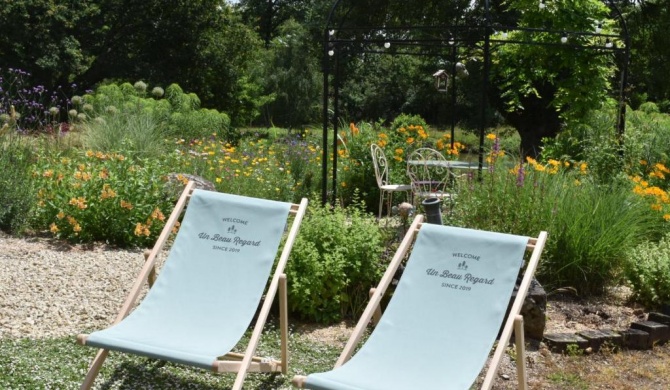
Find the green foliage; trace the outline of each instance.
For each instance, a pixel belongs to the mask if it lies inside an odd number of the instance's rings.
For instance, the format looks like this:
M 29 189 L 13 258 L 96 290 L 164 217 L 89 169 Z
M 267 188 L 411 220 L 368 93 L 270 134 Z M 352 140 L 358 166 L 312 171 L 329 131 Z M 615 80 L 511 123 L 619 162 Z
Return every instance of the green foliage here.
M 377 186 L 371 154 L 370 146 L 378 140 L 377 130 L 371 124 L 363 122 L 358 124 L 351 123 L 348 128 L 341 130 L 338 134 L 338 181 L 341 185 L 338 189 L 338 196 L 345 207 L 360 196 L 366 205 L 376 205 L 379 194 Z
M 38 190 L 38 200 L 32 227 L 38 230 L 48 230 L 57 237 L 74 242 L 84 242 L 101 241 L 120 246 L 146 246 L 155 242 L 175 201 L 167 196 L 164 189 L 164 178 L 171 166 L 167 160 L 132 160 L 120 154 L 89 151 L 85 153 L 77 153 L 70 157 L 56 155 L 40 157 L 34 173 Z
M 670 115 L 662 113 L 657 113 L 653 112 L 647 113 L 638 109 L 638 111 L 629 111 L 627 115 L 625 139 L 624 140 L 624 148 L 625 166 L 633 173 L 642 174 L 658 163 L 667 164 L 670 159 L 670 145 L 667 141 L 670 137 Z
M 20 233 L 26 222 L 30 209 L 35 205 L 35 193 L 30 174 L 30 168 L 33 162 L 33 154 L 29 144 L 15 135 L 9 129 L 5 129 L 6 135 L 0 129 L 0 230 L 12 233 Z
M 312 202 L 301 227 L 301 231 L 292 251 L 292 257 L 286 270 L 289 282 L 289 300 L 290 310 L 301 318 L 322 323 L 336 322 L 346 318 L 355 318 L 359 316 L 368 300 L 368 290 L 377 283 L 385 266 L 380 262 L 383 249 L 382 234 L 374 218 L 363 212 L 359 207 L 352 205 L 345 209 L 341 207 L 319 206 L 316 202 Z
M 651 212 L 648 204 L 633 192 L 631 184 L 614 182 L 604 185 L 589 178 L 586 164 L 580 164 L 578 169 L 568 169 L 565 162 L 551 160 L 545 165 L 530 159 L 527 164 L 518 165 L 503 157 L 493 158 L 490 154 L 489 161 L 491 165 L 487 171 L 482 172 L 482 180 L 470 176 L 460 185 L 453 211 L 447 215 L 448 223 L 461 226 L 524 235 L 535 236 L 541 230 L 548 230 L 549 238 L 537 276 L 546 287 L 576 287 L 583 295 L 600 294 L 607 287 L 621 281 L 626 251 L 636 242 L 659 233 L 665 228 L 662 220 Z
M 313 142 L 300 139 L 287 139 L 283 142 L 271 142 L 266 139 L 243 139 L 236 147 L 214 136 L 203 139 L 199 139 L 186 142 L 182 139 L 177 142 L 179 153 L 179 165 L 191 173 L 202 176 L 213 182 L 219 191 L 228 193 L 286 201 L 298 201 L 318 187 L 320 152 Z
M 551 238 L 548 243 L 546 254 L 538 277 L 542 277 L 547 285 L 555 287 L 575 287 L 584 295 L 596 295 L 604 292 L 605 287 L 616 285 L 621 282 L 626 253 L 637 242 L 660 234 L 665 228 L 660 218 L 652 213 L 646 203 L 632 192 L 629 186 L 613 184 L 607 185 L 599 185 L 591 181 L 585 180 L 581 184 L 561 193 L 549 231 Z
M 632 288 L 634 299 L 649 308 L 657 308 L 661 305 L 670 305 L 670 235 L 666 235 L 659 242 L 647 241 L 643 242 L 633 248 L 627 253 L 626 262 L 625 275 Z
M 275 98 L 263 107 L 263 112 L 267 123 L 280 125 L 292 128 L 298 128 L 304 124 L 318 122 L 321 107 L 319 103 L 322 92 L 322 79 L 318 60 L 309 49 L 311 44 L 306 28 L 293 20 L 289 20 L 282 24 L 279 30 L 279 36 L 273 40 L 267 52 L 268 59 L 261 62 L 264 68 L 260 71 L 265 75 L 264 82 L 264 89 L 267 95 L 271 94 Z
M 146 93 L 146 84 L 138 81 L 135 86 L 128 83 L 103 85 L 97 88 L 95 92 L 73 100 L 77 109 L 86 115 L 86 119 L 82 125 L 85 131 L 84 142 L 85 146 L 94 150 L 106 152 L 122 152 L 143 157 L 154 157 L 161 154 L 164 149 L 165 138 L 179 138 L 194 139 L 206 137 L 215 134 L 232 142 L 239 140 L 239 133 L 231 128 L 228 116 L 215 110 L 200 108 L 200 99 L 194 93 L 186 93 L 175 83 L 165 88 L 164 95 L 158 86 L 151 95 Z

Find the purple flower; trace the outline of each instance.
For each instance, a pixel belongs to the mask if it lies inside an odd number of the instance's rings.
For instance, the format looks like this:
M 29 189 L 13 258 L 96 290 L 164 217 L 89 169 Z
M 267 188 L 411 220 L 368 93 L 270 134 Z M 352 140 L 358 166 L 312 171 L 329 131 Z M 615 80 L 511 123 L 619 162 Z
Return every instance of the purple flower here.
M 525 175 L 525 171 L 524 166 L 525 165 L 521 164 L 518 170 L 517 175 L 516 184 L 518 187 L 522 187 L 524 185 Z

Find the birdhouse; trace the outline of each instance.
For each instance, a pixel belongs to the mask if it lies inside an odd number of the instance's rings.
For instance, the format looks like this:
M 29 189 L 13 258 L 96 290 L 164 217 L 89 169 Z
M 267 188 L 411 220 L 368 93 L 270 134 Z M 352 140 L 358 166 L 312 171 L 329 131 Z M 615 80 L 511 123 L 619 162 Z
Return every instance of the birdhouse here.
M 435 80 L 435 86 L 438 91 L 443 92 L 447 92 L 447 91 L 449 84 L 449 78 L 450 80 L 448 73 L 444 70 L 439 70 L 433 74 L 433 76 Z

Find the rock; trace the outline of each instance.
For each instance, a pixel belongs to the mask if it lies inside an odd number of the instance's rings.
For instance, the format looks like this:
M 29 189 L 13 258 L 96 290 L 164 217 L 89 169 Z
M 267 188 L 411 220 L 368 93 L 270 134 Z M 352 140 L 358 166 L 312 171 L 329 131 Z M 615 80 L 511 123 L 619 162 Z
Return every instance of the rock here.
M 545 290 L 536 279 L 532 279 L 529 289 L 520 312 L 524 319 L 524 331 L 525 337 L 542 341 L 546 324 L 546 312 L 547 298 Z M 508 307 L 506 316 L 508 315 L 512 304 L 517 295 L 517 288 L 516 286 Z
M 210 191 L 216 191 L 216 188 L 213 183 L 199 176 L 189 174 L 177 173 L 169 173 L 167 176 L 167 181 L 165 185 L 165 190 L 169 198 L 177 199 L 181 194 L 187 182 L 192 180 L 195 184 L 195 188 Z

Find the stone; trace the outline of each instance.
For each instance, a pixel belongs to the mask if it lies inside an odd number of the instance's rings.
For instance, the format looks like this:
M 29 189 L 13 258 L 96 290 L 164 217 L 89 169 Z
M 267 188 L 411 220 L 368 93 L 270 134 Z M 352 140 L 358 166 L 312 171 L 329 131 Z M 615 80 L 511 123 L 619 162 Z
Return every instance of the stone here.
M 167 181 L 165 184 L 165 192 L 168 197 L 175 200 L 178 199 L 183 191 L 184 187 L 188 181 L 193 181 L 195 184 L 195 188 L 210 191 L 216 191 L 216 188 L 213 183 L 197 175 L 178 173 L 169 173 L 167 176 Z
M 641 330 L 637 329 L 630 328 L 619 332 L 622 336 L 622 345 L 627 348 L 632 349 L 648 349 L 652 346 L 649 341 L 649 333 Z
M 622 338 L 623 338 L 621 334 L 611 330 L 587 330 L 576 333 L 580 336 L 587 340 L 589 344 L 589 348 L 591 348 L 593 352 L 598 352 L 603 346 L 610 347 L 617 349 L 622 346 Z
M 648 321 L 643 321 L 633 322 L 630 327 L 633 329 L 643 330 L 649 334 L 649 342 L 650 346 L 651 346 L 657 343 L 662 344 L 670 340 L 670 327 L 666 325 L 657 322 L 646 320 Z
M 536 279 L 532 279 L 530 285 L 529 289 L 520 312 L 524 319 L 524 333 L 525 337 L 542 341 L 546 324 L 546 308 L 547 300 L 546 291 Z M 507 309 L 506 316 L 508 316 L 517 293 L 517 288 L 516 286 Z
M 654 312 L 652 312 L 648 314 L 648 318 L 647 319 L 648 321 L 652 321 L 666 325 L 670 326 L 670 315 Z
M 543 340 L 547 346 L 552 352 L 556 352 L 561 353 L 568 351 L 568 347 L 571 345 L 576 345 L 579 350 L 584 350 L 589 347 L 589 341 L 586 339 L 576 334 L 572 333 L 553 333 L 544 335 Z

